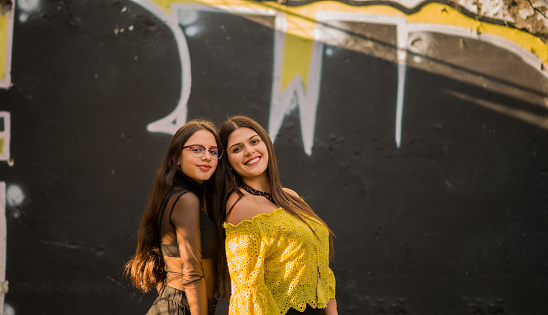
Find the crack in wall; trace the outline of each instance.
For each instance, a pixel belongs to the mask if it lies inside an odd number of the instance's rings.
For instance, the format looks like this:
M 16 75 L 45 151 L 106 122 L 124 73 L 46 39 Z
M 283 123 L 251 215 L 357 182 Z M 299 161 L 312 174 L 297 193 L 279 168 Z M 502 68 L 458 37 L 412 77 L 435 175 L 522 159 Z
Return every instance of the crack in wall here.
M 60 241 L 42 240 L 41 241 L 41 242 L 48 245 L 52 245 L 71 249 L 82 250 L 90 251 L 100 256 L 104 255 L 105 251 L 105 249 L 101 247 L 96 247 L 85 245 L 79 244 Z
M 495 19 L 500 21 L 504 21 L 510 25 L 513 24 L 517 28 L 525 31 L 541 39 L 543 42 L 548 43 L 548 2 L 544 0 L 457 0 L 453 1 L 432 1 L 449 5 L 456 10 L 464 14 L 467 9 L 473 15 L 475 15 L 475 19 L 481 22 L 482 19 Z M 288 6 L 295 6 L 304 5 L 316 1 L 288 0 L 286 1 L 276 1 L 280 4 Z M 353 1 L 338 1 L 345 3 L 353 4 Z M 405 1 L 401 0 L 397 2 L 405 6 Z M 425 1 L 416 1 L 419 3 Z
M 545 14 L 548 10 L 547 6 L 543 5 L 544 3 L 538 1 L 534 3 L 529 0 L 505 0 L 505 5 L 506 3 L 510 15 L 515 22 L 515 27 L 525 30 L 542 40 L 543 42 L 548 43 L 548 19 Z

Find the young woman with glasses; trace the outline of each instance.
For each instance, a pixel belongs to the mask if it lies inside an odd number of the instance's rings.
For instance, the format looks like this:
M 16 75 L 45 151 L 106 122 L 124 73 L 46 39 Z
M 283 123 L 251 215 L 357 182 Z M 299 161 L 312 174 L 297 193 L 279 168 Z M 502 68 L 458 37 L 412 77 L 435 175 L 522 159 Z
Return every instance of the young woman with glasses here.
M 272 142 L 264 129 L 256 121 L 244 116 L 236 116 L 228 119 L 222 126 L 220 130 L 221 145 L 226 149 L 226 158 L 220 164 L 227 163 L 225 176 L 232 186 L 225 198 L 226 204 L 216 224 L 224 224 L 226 236 L 225 245 L 226 255 L 232 288 L 229 309 L 230 315 L 243 314 L 337 314 L 335 299 L 335 277 L 329 266 L 329 258 L 333 253 L 332 232 L 299 195 L 290 189 L 282 188 Z
M 213 220 L 216 215 L 212 209 L 220 208 L 219 203 L 211 197 L 217 178 L 215 171 L 224 152 L 219 146 L 220 140 L 212 123 L 204 120 L 193 120 L 181 127 L 172 138 L 163 162 L 157 171 L 149 201 L 140 225 L 136 254 L 125 266 L 126 273 L 130 276 L 135 287 L 145 292 L 157 287 L 159 295 L 147 314 L 188 314 L 197 315 L 214 314 L 216 305 L 215 296 L 222 292 L 217 271 L 218 263 L 223 263 L 224 259 L 219 261 L 217 257 L 220 241 L 218 230 Z

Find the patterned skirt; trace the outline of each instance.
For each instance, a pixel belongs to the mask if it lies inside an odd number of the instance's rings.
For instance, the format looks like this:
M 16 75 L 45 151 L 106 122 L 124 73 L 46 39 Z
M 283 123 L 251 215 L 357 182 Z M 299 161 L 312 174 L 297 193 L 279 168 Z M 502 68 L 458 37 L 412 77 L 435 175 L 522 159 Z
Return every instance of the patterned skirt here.
M 171 287 L 164 285 L 159 295 L 155 300 L 153 304 L 149 310 L 145 315 L 190 315 L 190 311 L 187 299 L 186 298 L 185 292 Z M 217 300 L 213 299 L 208 299 L 208 315 L 214 315 L 217 303 Z

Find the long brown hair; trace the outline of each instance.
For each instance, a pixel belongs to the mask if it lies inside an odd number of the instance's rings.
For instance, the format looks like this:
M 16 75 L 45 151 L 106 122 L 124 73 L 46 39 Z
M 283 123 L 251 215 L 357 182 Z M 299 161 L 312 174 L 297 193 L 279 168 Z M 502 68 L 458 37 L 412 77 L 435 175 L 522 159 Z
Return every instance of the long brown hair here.
M 251 129 L 255 131 L 266 145 L 267 150 L 269 157 L 267 171 L 272 196 L 275 204 L 281 207 L 308 225 L 305 219 L 305 214 L 314 218 L 324 224 L 329 231 L 330 235 L 329 241 L 330 253 L 331 258 L 334 254 L 334 250 L 333 239 L 334 235 L 327 225 L 312 209 L 305 201 L 290 194 L 283 190 L 281 182 L 273 145 L 269 135 L 260 124 L 248 117 L 244 116 L 231 116 L 222 125 L 219 132 L 222 147 L 227 148 L 229 136 L 237 129 L 243 127 Z M 229 166 L 223 167 L 225 176 L 228 172 L 228 180 L 230 188 L 227 191 L 224 205 L 221 205 L 224 213 L 219 215 L 218 219 L 223 219 L 216 224 L 223 223 L 234 206 L 226 212 L 226 199 L 233 193 L 237 193 L 240 197 L 238 200 L 244 195 L 238 188 L 237 182 L 240 177 L 235 171 L 227 172 Z M 226 165 L 228 164 L 228 158 L 221 162 Z
M 138 237 L 136 253 L 125 265 L 125 274 L 130 277 L 134 286 L 143 292 L 147 292 L 165 279 L 164 262 L 160 246 L 158 222 L 160 206 L 167 193 L 171 190 L 179 159 L 185 142 L 197 131 L 204 130 L 211 132 L 214 136 L 218 146 L 220 146 L 220 139 L 213 124 L 209 120 L 197 119 L 188 122 L 179 129 L 172 138 L 163 161 L 156 173 L 154 182 L 146 209 L 141 221 Z M 218 177 L 218 169 L 206 183 L 205 196 L 199 196 L 200 199 L 205 198 L 207 211 L 210 216 L 214 216 L 218 211 L 213 210 L 220 204 L 212 198 L 215 182 L 219 182 Z M 219 293 L 219 280 L 217 278 L 215 292 Z

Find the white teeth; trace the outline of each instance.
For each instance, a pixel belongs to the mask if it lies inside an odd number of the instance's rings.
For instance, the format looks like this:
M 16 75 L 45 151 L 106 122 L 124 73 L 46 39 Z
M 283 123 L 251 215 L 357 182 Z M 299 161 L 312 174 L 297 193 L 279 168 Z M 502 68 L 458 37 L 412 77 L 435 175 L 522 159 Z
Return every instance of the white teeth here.
M 252 164 L 258 161 L 259 159 L 259 157 L 257 157 L 247 162 L 246 165 Z

